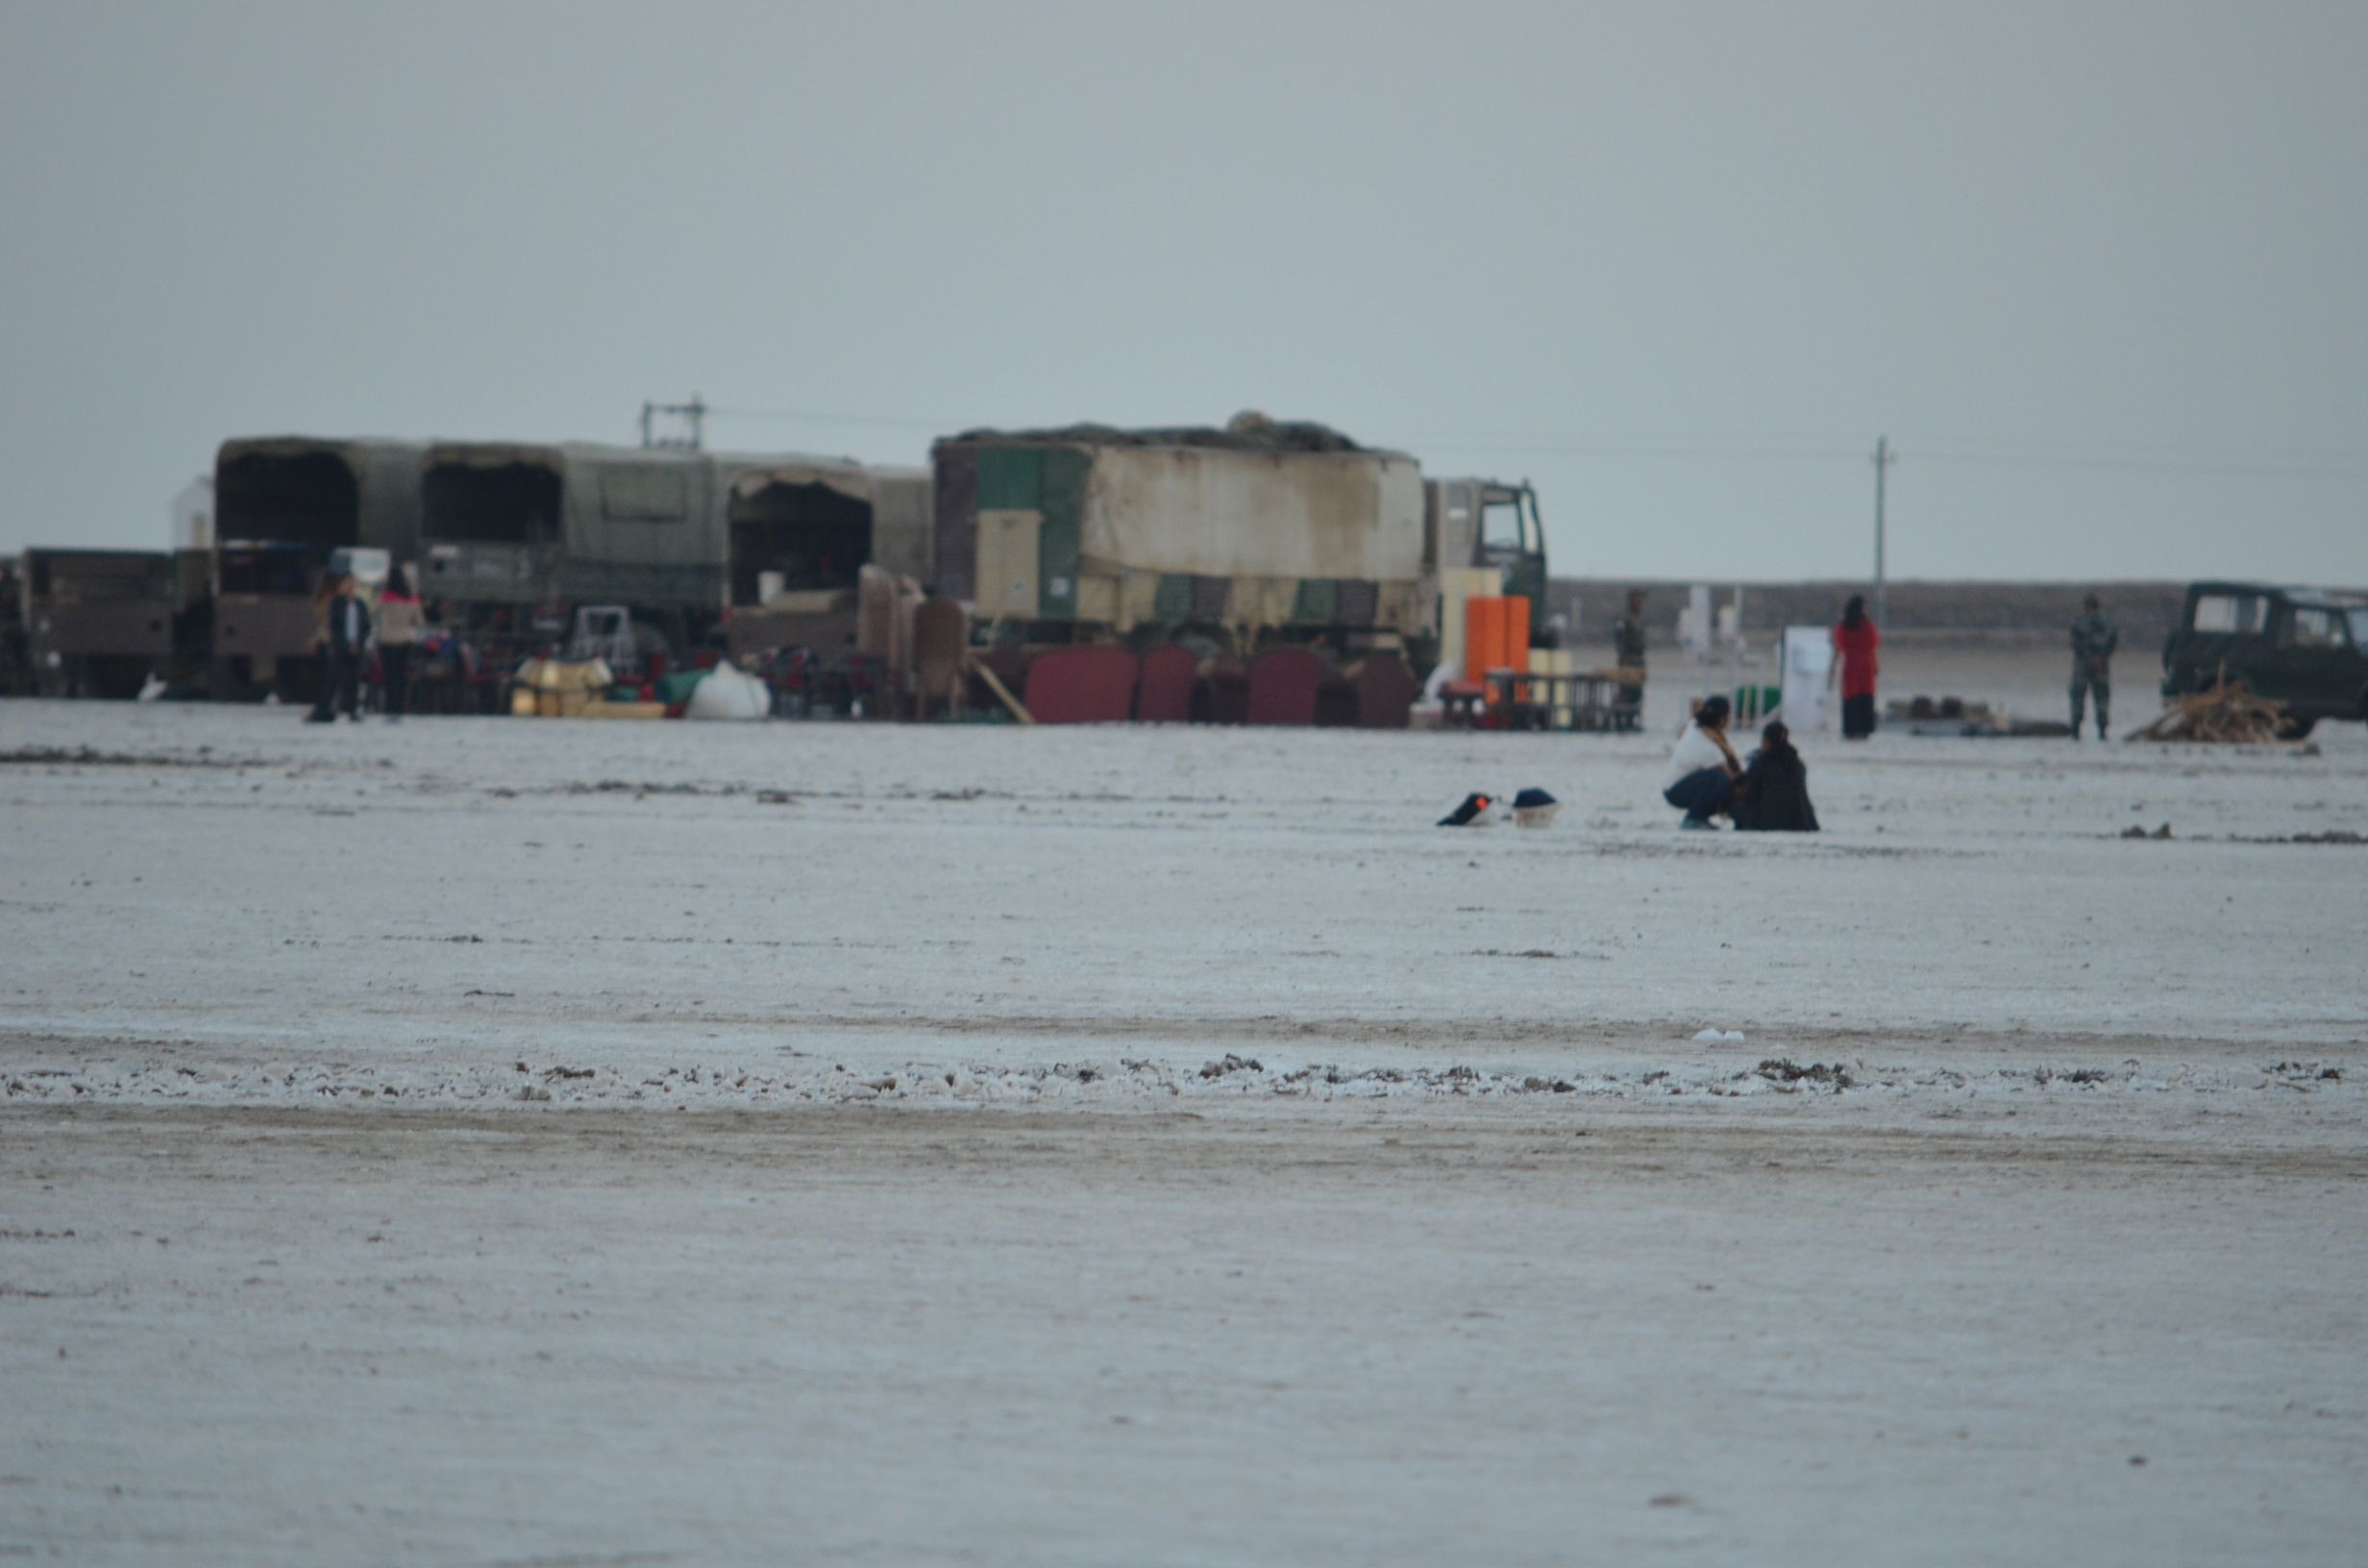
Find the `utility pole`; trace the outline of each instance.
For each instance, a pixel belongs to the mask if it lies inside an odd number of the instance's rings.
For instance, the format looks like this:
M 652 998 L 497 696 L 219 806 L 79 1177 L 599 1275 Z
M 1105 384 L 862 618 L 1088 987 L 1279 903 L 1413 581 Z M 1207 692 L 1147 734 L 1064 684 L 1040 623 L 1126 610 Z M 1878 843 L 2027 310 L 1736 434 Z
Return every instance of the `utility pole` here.
M 1898 460 L 1887 445 L 1887 436 L 1880 436 L 1873 459 L 1876 477 L 1875 500 L 1874 620 L 1879 627 L 1888 628 L 1886 559 L 1886 484 L 1887 468 Z
M 645 448 L 662 448 L 697 451 L 703 446 L 703 420 L 709 409 L 697 393 L 687 404 L 661 404 L 645 400 L 640 414 L 641 445 Z M 654 420 L 660 415 L 681 422 L 687 429 L 687 435 L 658 436 L 654 431 Z

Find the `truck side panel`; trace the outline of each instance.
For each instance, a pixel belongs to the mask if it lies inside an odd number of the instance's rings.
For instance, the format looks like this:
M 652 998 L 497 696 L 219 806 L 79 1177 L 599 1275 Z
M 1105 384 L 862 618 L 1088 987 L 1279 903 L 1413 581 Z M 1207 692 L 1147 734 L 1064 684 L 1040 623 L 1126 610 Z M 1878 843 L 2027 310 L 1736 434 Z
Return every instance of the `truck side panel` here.
M 29 642 L 37 664 L 53 653 L 62 657 L 122 655 L 169 656 L 175 651 L 173 629 L 180 610 L 177 562 L 166 552 L 32 550 L 24 557 Z
M 1039 614 L 1048 619 L 1073 619 L 1077 617 L 1084 524 L 1091 463 L 1083 452 L 1056 448 L 1043 453 L 1040 481 L 1039 584 Z
M 1084 512 L 1082 556 L 1086 571 L 1203 576 L 1412 581 L 1422 576 L 1424 562 L 1424 497 L 1418 468 L 1411 459 L 1371 453 L 1271 455 L 1204 448 L 1103 449 L 1094 453 Z
M 213 652 L 216 658 L 295 657 L 309 654 L 317 629 L 308 597 L 291 595 L 223 594 L 215 603 Z
M 939 447 L 932 454 L 933 483 L 933 551 L 938 588 L 947 597 L 966 600 L 975 599 L 976 583 L 979 450 L 961 444 Z
M 874 513 L 873 559 L 883 568 L 927 584 L 935 573 L 931 520 L 931 479 L 925 471 L 914 469 L 874 469 L 871 474 Z

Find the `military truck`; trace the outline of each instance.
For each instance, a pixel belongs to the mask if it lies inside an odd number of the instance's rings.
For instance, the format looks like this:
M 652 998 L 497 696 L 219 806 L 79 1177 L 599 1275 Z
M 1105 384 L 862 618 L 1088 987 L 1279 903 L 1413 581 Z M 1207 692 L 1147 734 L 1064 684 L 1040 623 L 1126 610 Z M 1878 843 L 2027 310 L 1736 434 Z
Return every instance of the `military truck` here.
M 678 649 L 704 637 L 723 616 L 728 590 L 728 502 L 733 475 L 773 466 L 778 459 L 676 448 L 446 442 L 428 448 L 423 464 L 420 594 L 446 608 L 449 623 L 499 652 L 564 635 L 573 607 L 588 603 L 628 606 L 637 625 Z
M 835 650 L 854 633 L 857 621 L 856 590 L 861 568 L 869 562 L 916 580 L 925 580 L 930 570 L 930 487 L 925 470 L 869 467 L 853 459 L 798 457 L 769 460 L 732 472 L 728 485 L 728 646 L 735 657 L 785 645 Z
M 421 446 L 398 441 L 300 437 L 232 439 L 218 449 L 215 467 L 210 683 L 215 699 L 252 698 L 273 691 L 287 698 L 308 698 L 317 678 L 311 592 L 335 551 L 358 548 L 382 550 L 396 562 L 415 558 L 419 542 Z
M 2285 737 L 2296 740 L 2307 734 L 2321 719 L 2368 719 L 2368 596 L 2236 581 L 2200 581 L 2188 586 L 2181 622 L 2165 644 L 2161 690 L 2166 700 L 2209 689 L 2224 679 L 2286 705 Z
M 1493 568 L 1502 576 L 1503 595 L 1526 599 L 1530 605 L 1530 623 L 1537 636 L 1547 636 L 1547 564 L 1543 529 L 1535 490 L 1526 480 L 1516 483 L 1481 478 L 1426 479 L 1431 581 L 1435 592 L 1440 571 L 1457 567 Z
M 169 680 L 185 677 L 205 656 L 203 618 L 210 562 L 203 552 L 37 548 L 24 551 L 19 573 L 20 611 L 32 681 L 41 696 L 133 698 L 152 674 Z
M 1145 643 L 1196 634 L 1246 651 L 1271 643 L 1323 639 L 1345 651 L 1401 649 L 1419 669 L 1436 657 L 1441 575 L 1446 568 L 1500 565 L 1514 591 L 1532 595 L 1541 627 L 1547 568 L 1534 490 L 1484 480 L 1426 480 L 1411 455 L 1364 448 L 1325 427 L 1244 416 L 1225 429 L 1117 429 L 1094 426 L 1019 432 L 971 431 L 933 445 L 935 579 L 944 594 L 972 601 L 980 623 L 1029 642 L 1081 641 L 1108 634 Z

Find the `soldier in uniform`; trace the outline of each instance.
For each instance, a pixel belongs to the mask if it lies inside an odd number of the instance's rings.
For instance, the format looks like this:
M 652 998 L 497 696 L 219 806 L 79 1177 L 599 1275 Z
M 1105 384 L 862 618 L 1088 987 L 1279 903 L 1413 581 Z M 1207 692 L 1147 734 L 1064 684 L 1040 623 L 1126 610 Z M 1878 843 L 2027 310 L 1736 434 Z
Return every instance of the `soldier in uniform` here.
M 1615 624 L 1614 638 L 1616 666 L 1623 670 L 1635 672 L 1640 676 L 1646 666 L 1645 628 L 1643 615 L 1646 595 L 1638 588 L 1628 593 L 1626 614 Z M 1621 729 L 1632 729 L 1638 724 L 1644 687 L 1640 683 L 1623 683 L 1618 690 L 1615 708 L 1616 722 Z
M 2099 599 L 2093 594 L 2084 597 L 2083 612 L 2070 625 L 2073 665 L 2070 686 L 2072 738 L 2079 739 L 2085 697 L 2093 693 L 2097 736 L 2101 741 L 2107 734 L 2110 695 L 2110 658 L 2117 646 L 2118 632 L 2112 621 L 2101 612 Z

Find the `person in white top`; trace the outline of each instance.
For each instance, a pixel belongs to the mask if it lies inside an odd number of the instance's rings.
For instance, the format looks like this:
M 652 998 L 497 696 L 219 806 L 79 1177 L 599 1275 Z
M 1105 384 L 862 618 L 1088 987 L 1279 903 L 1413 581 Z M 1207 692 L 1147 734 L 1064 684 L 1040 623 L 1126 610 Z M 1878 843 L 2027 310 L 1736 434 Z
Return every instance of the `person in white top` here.
M 1664 783 L 1665 800 L 1686 813 L 1680 826 L 1690 831 L 1712 828 L 1712 818 L 1727 810 L 1736 782 L 1743 771 L 1723 732 L 1732 708 L 1726 698 L 1714 695 L 1702 702 L 1673 749 Z
M 420 640 L 424 620 L 418 600 L 411 594 L 408 577 L 401 565 L 393 567 L 381 595 L 377 629 L 380 657 L 382 709 L 389 722 L 399 722 L 406 712 L 410 656 Z

